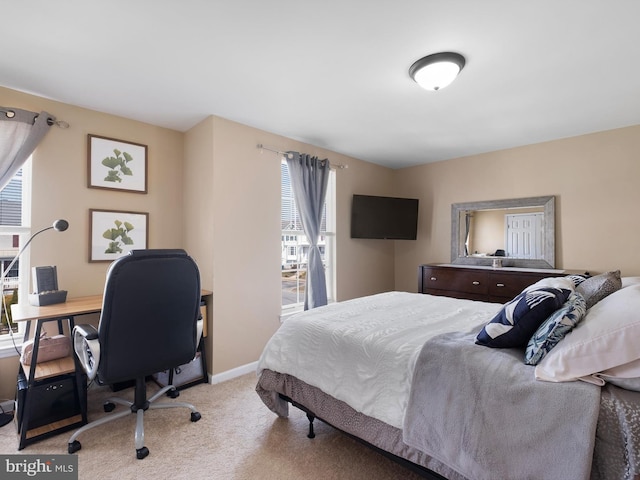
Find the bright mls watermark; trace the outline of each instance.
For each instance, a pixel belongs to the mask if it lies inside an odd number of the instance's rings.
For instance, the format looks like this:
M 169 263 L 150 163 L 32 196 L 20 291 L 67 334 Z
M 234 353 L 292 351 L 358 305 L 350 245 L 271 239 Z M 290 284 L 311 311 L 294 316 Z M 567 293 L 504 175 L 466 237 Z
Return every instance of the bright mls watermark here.
M 29 479 L 66 480 L 78 480 L 78 457 L 74 455 L 0 455 L 0 478 L 8 480 Z

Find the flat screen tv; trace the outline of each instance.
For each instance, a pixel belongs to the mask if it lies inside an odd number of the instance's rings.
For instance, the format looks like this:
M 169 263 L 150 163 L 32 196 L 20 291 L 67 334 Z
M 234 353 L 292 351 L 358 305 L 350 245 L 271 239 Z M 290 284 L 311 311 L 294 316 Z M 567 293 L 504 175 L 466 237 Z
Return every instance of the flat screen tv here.
M 418 199 L 388 197 L 361 195 L 353 195 L 351 214 L 351 238 L 374 239 L 416 240 L 417 234 L 418 206 Z

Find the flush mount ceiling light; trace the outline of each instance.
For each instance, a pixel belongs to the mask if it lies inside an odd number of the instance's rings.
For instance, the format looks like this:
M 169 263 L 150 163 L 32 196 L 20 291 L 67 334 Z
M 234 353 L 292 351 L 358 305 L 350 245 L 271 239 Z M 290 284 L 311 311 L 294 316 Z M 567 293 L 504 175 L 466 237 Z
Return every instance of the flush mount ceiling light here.
M 428 90 L 438 90 L 446 87 L 452 82 L 463 68 L 465 64 L 465 59 L 462 55 L 452 52 L 442 52 L 426 56 L 418 60 L 410 67 L 409 72 L 410 76 L 422 87 Z

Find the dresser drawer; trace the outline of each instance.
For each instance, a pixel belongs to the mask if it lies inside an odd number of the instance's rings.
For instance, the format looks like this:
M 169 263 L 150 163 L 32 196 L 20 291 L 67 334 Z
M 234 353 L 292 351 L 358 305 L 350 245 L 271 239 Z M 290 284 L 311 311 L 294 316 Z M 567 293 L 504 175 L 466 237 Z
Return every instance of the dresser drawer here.
M 439 296 L 444 296 L 452 298 L 465 299 L 469 300 L 482 301 L 487 301 L 487 295 L 483 293 L 482 294 L 476 293 L 463 292 L 447 290 L 431 289 L 426 289 L 423 293 Z M 500 298 L 498 303 L 504 303 Z
M 423 293 L 499 303 L 505 303 L 512 299 L 528 286 L 532 285 L 541 279 L 551 276 L 561 276 L 582 273 L 578 271 L 523 271 L 523 269 L 514 269 L 468 268 L 433 264 L 435 265 L 420 265 L 418 271 L 418 292 Z
M 508 300 L 512 299 L 520 293 L 527 287 L 535 283 L 542 278 L 540 275 L 512 274 L 488 272 L 487 276 L 488 282 L 488 291 L 490 296 Z
M 423 271 L 423 288 L 426 290 L 444 290 L 452 292 L 456 292 L 469 293 L 475 295 L 486 295 L 488 291 L 487 272 L 481 271 L 473 271 L 469 270 L 463 271 L 447 268 L 425 268 Z M 479 299 L 479 297 L 474 297 L 474 299 Z M 462 298 L 468 298 L 467 295 Z

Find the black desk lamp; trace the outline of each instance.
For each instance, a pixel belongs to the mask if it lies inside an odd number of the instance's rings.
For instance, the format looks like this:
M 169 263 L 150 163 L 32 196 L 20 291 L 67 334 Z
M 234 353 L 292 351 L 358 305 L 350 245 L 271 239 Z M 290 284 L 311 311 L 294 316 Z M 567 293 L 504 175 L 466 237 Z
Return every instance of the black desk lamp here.
M 66 220 L 62 219 L 57 219 L 51 226 L 44 228 L 32 235 L 26 243 L 22 247 L 6 269 L 2 273 L 2 284 L 0 287 L 3 291 L 4 285 L 4 279 L 7 273 L 8 273 L 19 258 L 26 248 L 35 237 L 41 233 L 48 230 L 53 229 L 59 232 L 65 231 L 68 228 L 69 224 Z
M 2 272 L 0 279 L 0 313 L 4 305 L 4 280 L 6 275 L 11 269 L 20 257 L 26 248 L 37 235 L 51 229 L 61 232 L 67 230 L 69 224 L 66 220 L 58 219 L 50 226 L 42 229 L 32 235 L 26 243 L 25 243 L 11 262 Z M 6 425 L 12 420 L 14 414 L 10 413 L 0 412 L 0 427 Z

